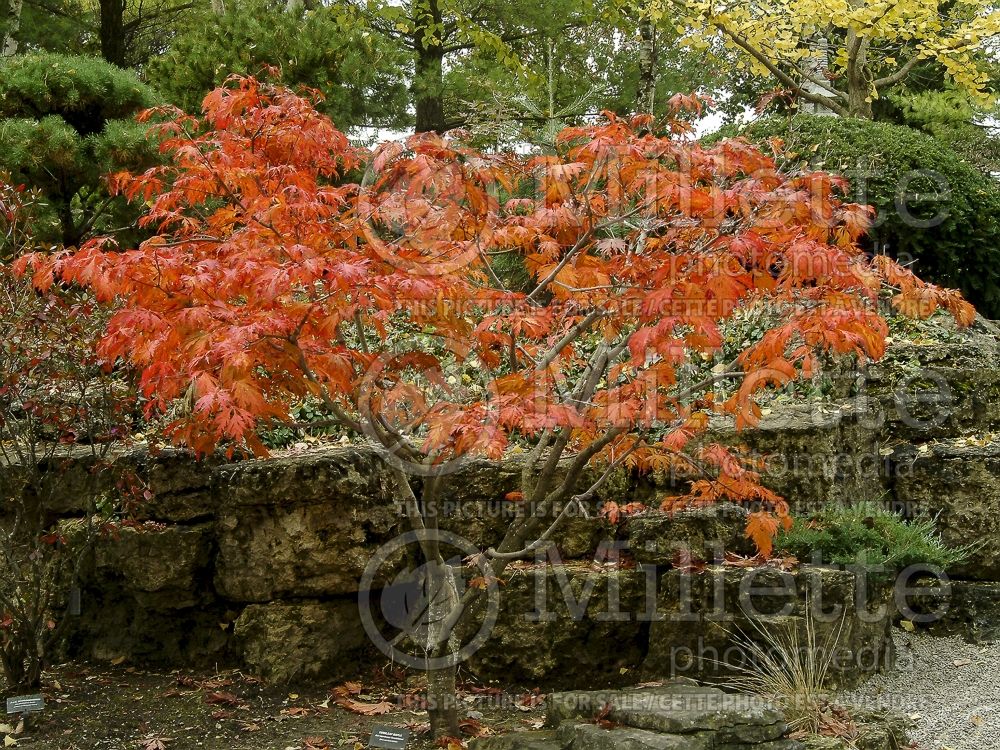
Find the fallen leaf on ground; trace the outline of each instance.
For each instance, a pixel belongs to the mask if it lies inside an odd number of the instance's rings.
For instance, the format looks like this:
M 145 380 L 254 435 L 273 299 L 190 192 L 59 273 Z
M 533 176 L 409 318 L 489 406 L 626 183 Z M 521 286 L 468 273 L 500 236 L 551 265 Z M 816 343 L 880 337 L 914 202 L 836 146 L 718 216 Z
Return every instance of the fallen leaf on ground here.
M 468 718 L 459 722 L 459 729 L 468 736 L 477 737 L 485 736 L 494 733 L 480 721 L 472 718 Z
M 228 692 L 217 691 L 209 693 L 205 697 L 205 702 L 210 705 L 219 705 L 231 707 L 239 706 L 241 702 L 237 696 Z
M 361 686 L 357 683 L 346 683 L 331 690 L 332 700 L 346 710 L 361 715 L 379 715 L 391 712 L 395 707 L 392 703 L 385 701 L 374 703 L 369 703 L 353 699 L 349 696 L 361 693 Z
M 545 698 L 545 694 L 541 692 L 539 688 L 535 688 L 532 692 L 525 694 L 520 697 L 519 703 L 524 706 L 535 707 L 544 703 Z

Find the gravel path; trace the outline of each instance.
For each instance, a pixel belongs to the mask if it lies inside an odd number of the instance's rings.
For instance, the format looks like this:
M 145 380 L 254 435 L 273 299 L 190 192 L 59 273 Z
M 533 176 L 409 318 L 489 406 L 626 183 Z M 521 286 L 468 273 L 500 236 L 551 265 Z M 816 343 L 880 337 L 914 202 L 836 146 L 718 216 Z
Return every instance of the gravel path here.
M 857 690 L 843 696 L 845 702 L 875 708 L 889 708 L 915 718 L 917 725 L 911 734 L 923 750 L 1000 750 L 1000 643 L 977 645 L 967 643 L 959 637 L 938 637 L 906 633 L 898 629 L 894 635 L 897 648 L 897 667 L 890 674 L 877 676 Z

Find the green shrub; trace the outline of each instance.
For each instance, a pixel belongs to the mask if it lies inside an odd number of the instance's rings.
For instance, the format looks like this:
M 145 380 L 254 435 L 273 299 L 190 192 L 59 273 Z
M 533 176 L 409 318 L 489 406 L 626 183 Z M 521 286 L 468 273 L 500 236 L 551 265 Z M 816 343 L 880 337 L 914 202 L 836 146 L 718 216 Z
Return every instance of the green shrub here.
M 148 127 L 135 122 L 134 115 L 158 102 L 154 93 L 133 74 L 97 59 L 46 53 L 12 57 L 0 64 L 0 167 L 13 181 L 38 189 L 45 205 L 39 207 L 35 230 L 41 244 L 77 245 L 87 237 L 129 225 L 137 212 L 121 198 L 109 200 L 104 176 L 115 171 L 143 169 L 157 160 L 157 144 L 146 135 Z
M 852 506 L 832 505 L 810 519 L 797 518 L 791 530 L 779 534 L 775 547 L 782 552 L 793 555 L 803 561 L 811 561 L 817 553 L 824 564 L 849 564 L 858 563 L 885 567 L 898 570 L 914 564 L 925 564 L 947 568 L 963 561 L 969 553 L 969 548 L 950 548 L 945 545 L 936 531 L 933 519 L 924 517 L 908 521 L 878 502 L 862 502 Z
M 269 0 L 252 0 L 233 6 L 229 13 L 186 31 L 173 40 L 166 54 L 153 58 L 145 70 L 146 79 L 171 102 L 187 110 L 197 113 L 206 94 L 233 74 L 259 75 L 264 66 L 281 67 L 280 80 L 287 85 L 308 87 L 321 91 L 325 100 L 318 106 L 341 130 L 369 122 L 390 125 L 405 121 L 407 97 L 401 52 L 370 31 L 338 5 L 318 7 L 301 15 L 286 11 L 286 3 Z
M 885 104 L 892 112 L 893 119 L 888 120 L 926 132 L 948 146 L 966 161 L 987 174 L 1000 170 L 1000 138 L 995 137 L 991 129 L 976 123 L 983 118 L 983 113 L 972 103 L 966 95 L 957 91 L 948 89 L 893 93 L 886 97 Z
M 791 118 L 773 117 L 755 121 L 740 132 L 752 141 L 762 144 L 777 136 L 785 141 L 785 168 L 806 166 L 844 175 L 851 183 L 849 200 L 872 205 L 877 209 L 876 225 L 870 234 L 873 249 L 904 260 L 914 259 L 916 272 L 927 280 L 960 290 L 986 317 L 1000 317 L 1000 190 L 992 179 L 965 161 L 943 142 L 927 134 L 908 127 L 848 118 L 799 115 Z M 929 226 L 915 225 L 908 215 Z

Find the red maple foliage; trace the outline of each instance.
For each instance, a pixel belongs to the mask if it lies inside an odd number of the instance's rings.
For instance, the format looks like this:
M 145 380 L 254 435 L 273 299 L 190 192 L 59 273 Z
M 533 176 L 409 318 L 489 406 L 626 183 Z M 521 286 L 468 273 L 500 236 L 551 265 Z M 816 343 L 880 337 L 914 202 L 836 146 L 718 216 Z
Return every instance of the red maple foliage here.
M 696 440 L 712 414 L 732 414 L 741 428 L 760 418 L 756 397 L 765 389 L 815 374 L 824 351 L 876 360 L 883 355 L 887 328 L 878 306 L 883 289 L 896 289 L 890 302 L 907 314 L 927 315 L 940 305 L 968 325 L 975 311 L 955 293 L 923 283 L 887 258 L 870 260 L 856 243 L 871 222 L 870 208 L 841 201 L 842 180 L 824 173 L 780 174 L 772 158 L 739 139 L 705 147 L 686 136 L 684 123 L 608 117 L 600 124 L 563 130 L 554 153 L 528 156 L 478 153 L 455 138 L 428 133 L 361 152 L 303 97 L 254 79 L 236 77 L 206 97 L 203 118 L 162 110 L 155 114 L 167 164 L 138 175 L 115 175 L 113 187 L 150 207 L 142 223 L 156 233 L 137 248 L 121 251 L 108 239 L 92 241 L 76 252 L 25 259 L 41 289 L 57 278 L 91 287 L 101 300 L 117 306 L 100 351 L 136 365 L 152 412 L 185 395 L 192 407 L 174 423 L 174 438 L 206 453 L 221 445 L 264 452 L 256 431 L 262 420 L 286 419 L 291 405 L 306 396 L 317 397 L 344 427 L 371 438 L 385 450 L 414 524 L 421 526 L 441 483 L 422 480 L 420 504 L 407 474 L 437 478 L 465 455 L 501 456 L 513 439 L 530 444 L 520 489 L 509 497 L 543 510 L 514 523 L 500 547 L 487 553 L 496 577 L 510 560 L 532 554 L 572 505 L 594 498 L 613 471 L 624 466 L 642 470 L 684 467 L 699 477 L 670 506 L 727 499 L 756 503 L 747 532 L 766 556 L 778 525 L 790 523 L 786 501 L 762 486 L 756 468 L 725 447 Z M 727 363 L 721 359 L 724 321 L 749 306 L 781 310 L 780 322 Z M 499 255 L 520 257 L 532 281 L 527 289 L 509 287 L 492 262 Z M 604 468 L 582 492 L 582 471 L 591 464 Z
M 306 98 L 250 78 L 234 78 L 206 98 L 204 118 L 158 111 L 167 165 L 111 178 L 115 189 L 150 206 L 141 223 L 157 233 L 137 248 L 120 253 L 108 238 L 92 241 L 74 253 L 24 258 L 41 289 L 56 277 L 92 287 L 101 300 L 118 306 L 100 350 L 138 366 L 151 411 L 187 394 L 194 408 L 174 424 L 174 438 L 206 453 L 222 442 L 265 452 L 254 430 L 263 419 L 285 419 L 293 401 L 318 395 L 347 427 L 376 438 L 404 460 L 428 470 L 471 452 L 499 457 L 513 435 L 532 441 L 542 454 L 652 469 L 684 462 L 710 469 L 679 502 L 707 503 L 722 498 L 759 501 L 749 531 L 763 551 L 787 507 L 736 454 L 716 443 L 684 453 L 711 413 L 733 413 L 739 426 L 754 423 L 761 413 L 753 398 L 763 389 L 815 373 L 822 350 L 877 360 L 884 353 L 886 326 L 875 303 L 886 284 L 898 289 L 891 302 L 907 314 L 926 315 L 943 305 L 966 325 L 974 312 L 956 293 L 925 284 L 885 256 L 871 262 L 855 243 L 870 222 L 870 208 L 838 200 L 839 179 L 824 173 L 780 174 L 771 158 L 739 139 L 704 148 L 690 139 L 656 136 L 647 117 L 563 130 L 555 154 L 525 157 L 484 155 L 446 137 L 426 133 L 367 152 L 356 149 Z M 779 306 L 784 320 L 722 368 L 695 382 L 683 382 L 682 368 L 722 350 L 720 324 L 749 304 Z M 529 291 L 509 290 L 492 270 L 491 255 L 520 254 L 535 283 Z M 449 376 L 464 366 L 484 371 L 475 388 L 449 388 Z M 718 402 L 709 388 L 725 378 L 740 383 L 731 397 Z M 519 495 L 538 502 L 552 489 L 543 481 Z

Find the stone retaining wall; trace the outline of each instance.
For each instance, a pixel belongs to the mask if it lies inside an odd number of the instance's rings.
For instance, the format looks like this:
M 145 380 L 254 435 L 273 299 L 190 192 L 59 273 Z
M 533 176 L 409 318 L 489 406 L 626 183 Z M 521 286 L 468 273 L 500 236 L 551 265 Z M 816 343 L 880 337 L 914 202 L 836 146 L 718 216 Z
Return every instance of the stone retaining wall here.
M 241 663 L 276 679 L 326 676 L 357 668 L 356 659 L 385 660 L 370 649 L 356 618 L 358 581 L 373 551 L 406 528 L 394 502 L 391 475 L 373 450 L 339 446 L 260 461 L 195 463 L 183 452 L 166 449 L 153 457 L 140 451 L 124 457 L 149 484 L 154 497 L 141 511 L 149 529 L 128 529 L 99 548 L 71 645 L 78 654 L 100 659 L 122 657 L 166 663 Z M 903 511 L 936 514 L 946 542 L 979 544 L 969 564 L 953 572 L 964 579 L 1000 579 L 1000 440 L 992 432 L 1000 426 L 1000 349 L 995 338 L 979 334 L 975 341 L 892 348 L 887 362 L 872 369 L 862 393 L 839 385 L 839 399 L 819 406 L 774 406 L 757 428 L 736 434 L 723 421 L 712 426 L 715 436 L 770 456 L 764 482 L 787 498 L 801 515 L 830 502 L 881 499 Z M 526 605 L 525 576 L 512 578 L 503 592 L 507 602 L 493 642 L 470 665 L 481 674 L 566 685 L 628 682 L 633 675 L 666 676 L 664 649 L 688 642 L 690 632 L 651 620 L 601 621 L 593 611 L 577 622 L 516 623 Z M 678 543 L 689 544 L 696 555 L 708 558 L 716 547 L 747 553 L 742 510 L 730 508 L 719 513 L 634 518 L 617 531 L 598 518 L 574 518 L 558 544 L 564 559 L 587 559 L 603 540 L 628 544 L 640 570 L 655 570 L 660 598 L 671 596 L 670 566 Z M 442 523 L 482 547 L 496 543 L 509 520 L 504 495 L 518 487 L 521 461 L 515 456 L 502 462 L 471 461 L 448 480 L 443 496 L 453 507 Z M 594 502 L 642 500 L 653 503 L 671 488 L 671 478 L 622 476 L 607 484 Z M 878 650 L 884 643 L 883 622 L 847 635 L 852 642 Z M 70 488 L 57 510 L 69 516 L 81 505 Z M 838 572 L 837 595 L 847 603 L 854 585 Z M 624 597 L 639 591 L 630 571 L 621 571 Z M 573 585 L 583 585 L 593 573 L 584 565 L 569 576 Z M 722 639 L 718 628 L 704 626 L 696 636 Z M 796 590 L 804 597 L 809 585 L 796 581 Z

